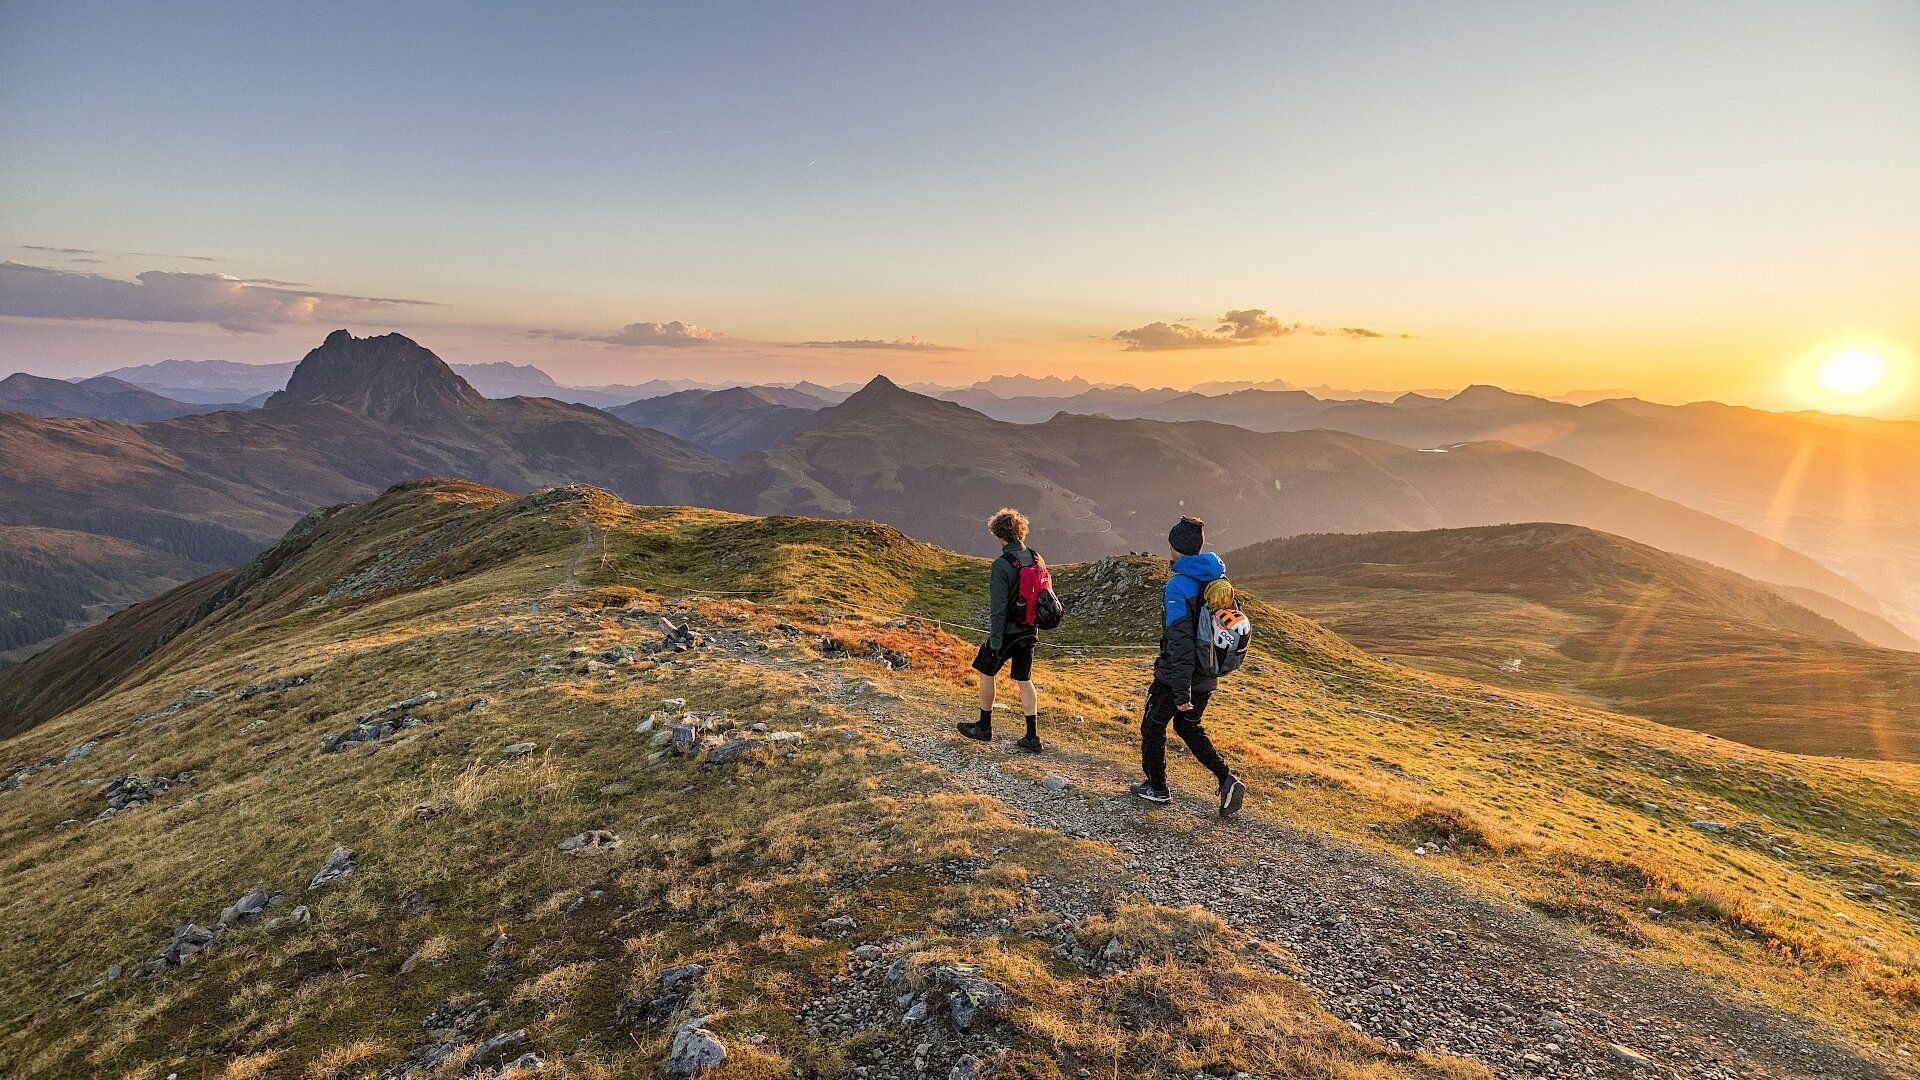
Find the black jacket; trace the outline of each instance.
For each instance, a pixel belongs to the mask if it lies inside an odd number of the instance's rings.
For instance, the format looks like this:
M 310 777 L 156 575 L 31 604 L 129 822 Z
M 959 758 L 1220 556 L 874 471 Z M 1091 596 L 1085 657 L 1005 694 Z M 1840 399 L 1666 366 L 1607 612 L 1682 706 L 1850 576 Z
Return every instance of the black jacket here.
M 1002 557 L 993 560 L 990 570 L 990 606 L 988 626 L 990 633 L 989 646 L 996 652 L 1001 651 L 1007 643 L 1025 636 L 1038 636 L 1034 628 L 1012 621 L 1012 600 L 1018 590 L 1018 570 L 1005 556 L 1013 555 L 1022 567 L 1032 565 L 1038 559 L 1035 552 L 1021 544 L 1009 543 L 1003 548 Z
M 1200 670 L 1196 621 L 1202 602 L 1201 598 L 1206 584 L 1225 575 L 1225 563 L 1211 551 L 1176 559 L 1163 592 L 1163 630 L 1154 664 L 1154 679 L 1168 688 L 1176 704 L 1186 704 L 1196 693 L 1210 693 L 1217 685 L 1217 677 Z

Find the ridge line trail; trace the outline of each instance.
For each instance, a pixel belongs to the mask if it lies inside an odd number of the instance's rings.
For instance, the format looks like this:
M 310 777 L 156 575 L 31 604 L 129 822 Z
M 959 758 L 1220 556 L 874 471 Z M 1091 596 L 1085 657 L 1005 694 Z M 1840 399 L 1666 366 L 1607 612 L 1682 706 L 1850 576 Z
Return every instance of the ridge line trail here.
M 1133 888 L 1155 903 L 1200 906 L 1292 960 L 1278 965 L 1356 1029 L 1401 1048 L 1436 1050 L 1479 1061 L 1501 1076 L 1734 1078 L 1763 1077 L 1880 1078 L 1897 1074 L 1813 1022 L 1736 995 L 1690 972 L 1644 961 L 1608 941 L 1562 928 L 1525 907 L 1465 887 L 1354 843 L 1264 817 L 1255 798 L 1231 825 L 1214 816 L 1211 779 L 1182 753 L 1170 754 L 1176 802 L 1156 809 L 1121 794 L 1133 775 L 1111 758 L 1052 741 L 1043 755 L 1020 754 L 1003 737 L 988 747 L 962 743 L 950 727 L 973 710 L 958 694 L 917 678 L 894 679 L 871 694 L 848 669 L 813 671 L 830 701 L 856 713 L 970 792 L 995 798 L 1040 828 L 1104 845 L 1120 856 Z M 1632 1063 L 1611 1049 L 1616 1042 L 1654 1059 L 1651 1067 Z M 1055 794 L 1039 784 L 1047 774 L 1069 778 L 1071 789 Z

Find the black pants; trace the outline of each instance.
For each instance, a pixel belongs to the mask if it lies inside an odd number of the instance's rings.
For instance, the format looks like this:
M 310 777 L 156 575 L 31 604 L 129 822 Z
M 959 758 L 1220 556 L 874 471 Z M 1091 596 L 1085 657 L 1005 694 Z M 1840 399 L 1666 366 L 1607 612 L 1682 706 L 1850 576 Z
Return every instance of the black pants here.
M 1211 771 L 1217 779 L 1224 780 L 1229 774 L 1228 766 L 1212 743 L 1203 725 L 1203 718 L 1212 691 L 1197 692 L 1191 695 L 1192 709 L 1184 712 L 1176 709 L 1171 690 L 1163 683 L 1155 681 L 1149 690 L 1141 724 L 1143 770 L 1148 781 L 1158 787 L 1167 787 L 1165 756 L 1166 732 L 1169 722 L 1199 763 Z

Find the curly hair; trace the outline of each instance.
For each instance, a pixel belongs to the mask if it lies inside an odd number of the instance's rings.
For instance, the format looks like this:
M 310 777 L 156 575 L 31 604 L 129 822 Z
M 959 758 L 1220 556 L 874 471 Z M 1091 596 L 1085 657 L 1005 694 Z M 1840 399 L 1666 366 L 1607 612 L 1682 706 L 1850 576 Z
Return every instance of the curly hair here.
M 1029 531 L 1029 520 L 1017 510 L 1010 508 L 1002 508 L 992 515 L 988 523 L 989 531 L 996 537 L 1007 543 L 1024 543 Z

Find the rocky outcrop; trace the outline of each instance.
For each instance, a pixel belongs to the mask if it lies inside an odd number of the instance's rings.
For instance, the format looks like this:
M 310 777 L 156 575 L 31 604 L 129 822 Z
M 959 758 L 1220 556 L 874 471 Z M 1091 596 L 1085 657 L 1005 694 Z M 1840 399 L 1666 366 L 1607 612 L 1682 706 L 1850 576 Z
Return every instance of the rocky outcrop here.
M 333 332 L 296 367 L 285 389 L 272 395 L 263 406 L 270 409 L 329 401 L 381 422 L 413 424 L 482 407 L 485 399 L 431 351 L 399 333 L 358 339 L 344 329 Z

